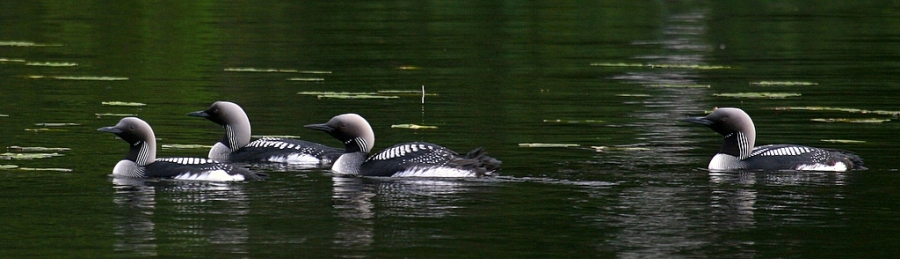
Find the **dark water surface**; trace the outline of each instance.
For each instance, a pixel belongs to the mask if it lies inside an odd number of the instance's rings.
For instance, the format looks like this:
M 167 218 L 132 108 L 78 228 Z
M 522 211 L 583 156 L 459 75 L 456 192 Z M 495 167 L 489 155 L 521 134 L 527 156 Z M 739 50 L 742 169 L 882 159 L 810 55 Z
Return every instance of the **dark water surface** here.
M 900 111 L 900 4 L 894 1 L 724 1 L 537 1 L 523 2 L 461 1 L 276 1 L 231 2 L 193 1 L 159 3 L 134 1 L 2 1 L 0 13 L 0 115 L 0 146 L 71 147 L 54 158 L 0 161 L 18 168 L 0 170 L 0 258 L 130 258 L 153 256 L 192 258 L 548 258 L 855 258 L 896 257 L 900 250 L 900 182 L 896 115 L 823 110 L 782 110 L 777 107 L 822 107 Z M 115 124 L 122 114 L 135 114 L 152 124 L 161 144 L 213 144 L 224 131 L 206 120 L 185 116 L 218 100 L 230 100 L 242 105 L 252 120 L 254 134 L 289 135 L 337 146 L 328 135 L 303 129 L 303 124 L 323 122 L 340 113 L 355 112 L 367 117 L 377 134 L 376 150 L 404 141 L 429 141 L 463 152 L 482 145 L 505 164 L 500 177 L 488 179 L 380 179 L 335 177 L 327 171 L 271 167 L 259 168 L 272 174 L 268 182 L 204 183 L 110 179 L 109 172 L 126 151 L 126 145 L 96 128 Z M 791 143 L 852 150 L 862 156 L 871 170 L 840 173 L 761 172 L 711 173 L 703 169 L 722 140 L 713 131 L 678 120 L 720 106 L 742 107 L 756 120 L 758 144 Z M 335 99 L 296 94 L 303 91 L 370 92 L 381 90 L 419 90 L 424 85 L 429 97 L 405 96 L 394 99 Z M 785 99 L 738 99 L 714 95 L 741 92 L 800 93 Z M 206 149 L 160 149 L 160 156 L 205 156 Z M 881 123 L 822 123 L 813 118 L 891 119 Z M 526 148 L 521 143 L 578 144 L 568 148 Z M 428 130 L 396 129 L 390 125 L 411 123 L 439 127 Z M 142 107 L 101 105 L 108 101 L 145 103 Z M 38 123 L 72 123 L 77 125 L 45 128 Z M 20 168 L 60 168 L 71 172 L 24 170 Z

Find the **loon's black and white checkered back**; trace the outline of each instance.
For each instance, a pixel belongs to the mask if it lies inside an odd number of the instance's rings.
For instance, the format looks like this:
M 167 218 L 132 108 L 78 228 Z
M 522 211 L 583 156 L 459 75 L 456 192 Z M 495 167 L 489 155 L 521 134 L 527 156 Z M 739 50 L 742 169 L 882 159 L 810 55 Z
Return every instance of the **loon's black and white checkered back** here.
M 500 161 L 488 156 L 479 148 L 463 156 L 445 147 L 430 143 L 420 142 L 412 142 L 395 145 L 369 157 L 361 166 L 360 174 L 370 176 L 415 176 L 438 177 L 474 177 L 487 175 L 500 168 Z

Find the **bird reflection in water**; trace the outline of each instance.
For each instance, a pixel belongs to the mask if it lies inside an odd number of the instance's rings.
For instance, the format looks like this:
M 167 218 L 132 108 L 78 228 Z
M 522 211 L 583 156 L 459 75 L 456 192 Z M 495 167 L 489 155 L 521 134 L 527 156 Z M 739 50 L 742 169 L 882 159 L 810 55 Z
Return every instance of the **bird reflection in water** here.
M 233 254 L 246 254 L 249 235 L 247 220 L 249 212 L 249 201 L 240 184 L 228 183 L 175 181 L 117 178 L 113 178 L 115 193 L 113 200 L 121 212 L 116 214 L 116 225 L 113 232 L 116 237 L 115 250 L 134 253 L 134 256 L 155 256 L 159 253 L 158 248 L 163 245 L 177 248 L 181 254 L 202 254 L 210 252 Z
M 463 207 L 457 204 L 462 199 L 461 195 L 479 181 L 451 179 L 404 178 L 333 176 L 333 207 L 339 220 L 339 228 L 335 235 L 334 244 L 343 251 L 365 251 L 371 249 L 376 232 L 374 221 L 376 217 L 384 218 L 388 217 L 399 218 L 401 222 L 409 218 L 440 218 L 453 215 L 455 210 Z M 386 235 L 404 229 L 384 229 L 381 235 Z

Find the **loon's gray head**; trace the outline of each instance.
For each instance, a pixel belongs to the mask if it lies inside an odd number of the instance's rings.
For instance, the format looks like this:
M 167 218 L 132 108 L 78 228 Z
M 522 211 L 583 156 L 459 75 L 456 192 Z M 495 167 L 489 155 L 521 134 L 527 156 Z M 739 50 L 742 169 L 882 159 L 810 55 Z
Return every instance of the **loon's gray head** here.
M 205 110 L 188 113 L 188 116 L 201 117 L 205 118 L 226 128 L 226 133 L 221 142 L 231 149 L 235 150 L 245 146 L 250 143 L 251 137 L 251 128 L 249 119 L 243 109 L 238 105 L 234 103 L 226 101 L 217 101 Z
M 712 113 L 704 117 L 694 117 L 685 119 L 685 121 L 705 125 L 720 134 L 724 136 L 725 140 L 720 152 L 738 157 L 742 159 L 749 157 L 755 144 L 755 127 L 749 115 L 741 109 L 728 107 L 715 109 Z
M 326 123 L 322 124 L 313 124 L 305 125 L 306 128 L 317 130 L 324 131 L 345 144 L 346 152 L 360 152 L 369 153 L 374 143 L 374 133 L 369 123 L 364 118 L 357 114 L 342 114 L 334 117 Z
M 139 118 L 133 117 L 124 117 L 115 126 L 111 126 L 98 128 L 98 131 L 113 133 L 129 144 L 130 149 L 126 159 L 133 161 L 139 165 L 143 166 L 154 162 L 156 157 L 156 148 L 155 135 L 149 124 Z

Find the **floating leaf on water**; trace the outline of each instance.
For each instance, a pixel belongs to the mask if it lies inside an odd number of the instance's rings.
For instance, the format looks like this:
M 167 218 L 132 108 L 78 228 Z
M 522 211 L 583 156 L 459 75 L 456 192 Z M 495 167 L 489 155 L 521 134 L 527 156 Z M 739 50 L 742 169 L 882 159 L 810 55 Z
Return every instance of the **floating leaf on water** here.
M 14 59 L 4 58 L 0 58 L 0 62 L 7 62 L 22 63 L 26 63 L 27 61 L 23 59 Z
M 396 125 L 392 125 L 391 128 L 395 128 L 414 129 L 436 129 L 439 127 L 435 126 L 429 126 L 413 124 L 400 124 Z
M 146 106 L 147 104 L 135 102 L 129 102 L 111 101 L 101 102 L 102 105 L 113 106 L 126 106 L 135 107 Z
M 561 143 L 518 143 L 519 147 L 541 148 L 551 148 L 570 147 L 577 147 L 581 146 L 579 144 Z
M 28 79 L 45 79 L 68 80 L 72 80 L 95 81 L 115 81 L 130 80 L 126 77 L 117 77 L 95 76 L 55 76 L 33 75 L 26 75 L 25 78 Z
M 62 154 L 56 153 L 10 153 L 9 152 L 0 154 L 0 159 L 7 160 L 25 160 L 40 159 L 54 157 L 63 156 Z
M 25 131 L 36 132 L 34 133 L 41 132 L 61 132 L 66 130 L 59 129 L 41 128 L 26 128 Z
M 774 109 L 779 111 L 790 110 L 798 110 L 821 111 L 838 111 L 854 113 L 871 114 L 885 115 L 896 116 L 900 116 L 900 111 L 895 111 L 873 110 L 867 110 L 852 108 L 829 107 L 813 106 L 808 106 L 804 107 L 775 107 Z
M 383 95 L 409 96 L 421 96 L 423 95 L 421 90 L 378 90 L 376 94 Z M 426 93 L 425 96 L 438 96 L 438 94 L 432 93 Z
M 10 146 L 6 148 L 9 150 L 12 150 L 20 152 L 61 152 L 68 151 L 71 149 L 69 148 L 57 148 L 49 147 L 51 148 L 45 147 L 28 147 L 14 146 Z
M 891 121 L 888 119 L 868 118 L 864 119 L 842 118 L 814 118 L 810 120 L 816 122 L 822 122 L 833 123 L 837 122 L 842 123 L 879 123 Z
M 590 63 L 590 66 L 594 66 L 613 67 L 643 67 L 644 65 L 645 64 L 637 63 Z
M 65 62 L 28 62 L 24 65 L 29 66 L 35 66 L 54 67 L 72 67 L 77 66 L 77 63 Z
M 604 123 L 604 121 L 600 120 L 573 120 L 553 119 L 545 119 L 541 122 L 546 123 L 553 123 L 574 124 L 593 124 Z
M 724 69 L 728 69 L 732 68 L 728 66 L 714 65 L 702 65 L 680 64 L 648 64 L 647 66 L 651 68 L 655 68 L 678 69 L 690 69 L 705 70 Z
M 289 78 L 286 80 L 291 81 L 295 81 L 312 82 L 318 82 L 325 81 L 325 79 L 323 78 Z
M 322 98 L 348 99 L 392 99 L 399 98 L 399 96 L 372 95 L 366 94 L 324 94 L 322 95 L 318 95 L 317 97 L 321 99 Z
M 224 71 L 233 72 L 246 72 L 269 73 L 296 73 L 317 74 L 331 74 L 331 71 L 323 71 L 307 70 L 285 69 L 260 68 L 255 68 L 249 67 L 247 68 L 225 68 Z
M 749 85 L 768 86 L 806 86 L 817 85 L 819 84 L 814 82 L 792 81 L 760 81 L 756 82 L 750 82 Z
M 189 144 L 188 144 L 165 144 L 161 145 L 162 149 L 208 149 L 213 147 L 210 145 Z
M 47 127 L 55 127 L 74 126 L 79 126 L 82 124 L 76 123 L 37 123 L 33 124 L 36 126 Z
M 777 99 L 781 99 L 789 97 L 796 97 L 802 95 L 799 93 L 783 93 L 761 92 L 744 92 L 742 93 L 717 93 L 712 95 L 719 97 L 742 98 L 760 98 Z
M 74 171 L 72 169 L 64 168 L 35 168 L 21 167 L 17 169 L 19 170 L 28 171 L 47 171 L 66 172 L 70 172 Z
M 649 97 L 652 95 L 646 94 L 618 94 L 615 96 L 622 97 Z
M 40 43 L 21 41 L 0 41 L 0 46 L 22 47 L 56 47 L 65 46 L 62 44 L 50 44 Z
M 646 85 L 649 87 L 664 88 L 708 88 L 712 87 L 710 85 L 692 84 L 654 84 L 650 85 Z
M 591 148 L 598 152 L 607 151 L 648 151 L 652 150 L 650 148 L 638 147 L 618 147 L 598 146 L 591 146 Z
M 591 63 L 590 66 L 616 67 L 642 67 L 653 68 L 676 69 L 694 69 L 701 70 L 724 69 L 732 69 L 728 66 L 714 65 L 684 64 L 651 64 L 629 63 Z
M 0 170 L 5 170 L 18 168 L 18 166 L 16 165 L 0 165 Z
M 116 113 L 95 113 L 95 115 L 97 118 L 108 117 L 130 117 L 139 116 L 136 114 Z
M 820 141 L 825 142 L 836 143 L 853 144 L 860 143 L 864 143 L 867 141 L 853 140 L 834 139 L 823 139 Z

